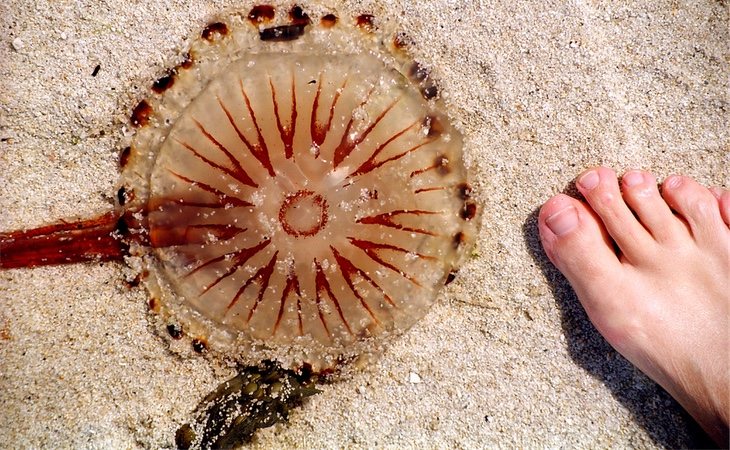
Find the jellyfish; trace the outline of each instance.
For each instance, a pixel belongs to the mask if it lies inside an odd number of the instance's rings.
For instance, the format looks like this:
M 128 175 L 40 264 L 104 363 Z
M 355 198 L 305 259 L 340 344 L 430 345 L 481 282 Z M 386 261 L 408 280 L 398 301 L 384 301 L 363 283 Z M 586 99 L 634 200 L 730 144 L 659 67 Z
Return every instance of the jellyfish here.
M 187 340 L 190 351 L 231 359 L 246 365 L 275 360 L 277 369 L 325 373 L 366 362 L 423 316 L 469 254 L 480 222 L 463 158 L 463 137 L 447 117 L 438 85 L 430 70 L 409 56 L 406 34 L 392 31 L 368 14 L 345 20 L 332 12 L 314 20 L 297 5 L 281 18 L 271 6 L 258 6 L 245 13 L 223 14 L 205 28 L 177 64 L 153 83 L 148 96 L 135 105 L 129 121 L 136 133 L 120 155 L 121 172 L 115 209 L 95 218 L 49 225 L 35 229 L 0 233 L 0 269 L 97 260 L 123 260 L 136 269 L 149 294 L 152 321 L 170 342 Z M 241 391 L 250 388 L 255 371 L 236 381 Z

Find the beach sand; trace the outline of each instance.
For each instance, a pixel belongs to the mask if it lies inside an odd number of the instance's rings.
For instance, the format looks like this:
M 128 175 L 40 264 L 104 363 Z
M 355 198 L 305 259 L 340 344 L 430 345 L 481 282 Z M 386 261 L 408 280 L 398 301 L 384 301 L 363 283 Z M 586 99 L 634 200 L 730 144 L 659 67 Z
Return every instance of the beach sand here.
M 677 2 L 640 0 L 624 6 L 615 2 L 569 1 L 523 2 L 382 0 L 345 2 L 337 8 L 344 17 L 365 12 L 399 22 L 415 41 L 414 54 L 437 71 L 451 115 L 465 134 L 484 220 L 475 253 L 427 316 L 365 371 L 328 386 L 291 415 L 289 423 L 259 432 L 252 445 L 257 448 L 309 447 L 314 448 L 636 447 L 640 448 L 701 446 L 705 438 L 678 405 L 606 344 L 584 315 L 567 283 L 549 263 L 540 249 L 536 226 L 536 209 L 552 194 L 572 189 L 573 178 L 585 168 L 603 163 L 621 172 L 632 166 L 651 170 L 661 178 L 678 171 L 709 185 L 727 183 L 730 150 L 728 135 L 728 6 L 722 1 Z M 99 2 L 7 0 L 0 7 L 0 169 L 0 231 L 31 227 L 63 218 L 90 217 L 112 206 L 119 151 L 130 110 L 217 11 L 249 8 L 250 2 L 177 0 L 165 2 Z M 169 352 L 149 324 L 144 288 L 129 289 L 123 282 L 129 270 L 117 262 L 0 271 L 0 448 L 123 448 L 172 446 L 175 429 L 187 419 L 199 400 L 232 372 L 203 358 L 184 359 Z M 411 383 L 411 372 L 420 376 L 421 383 Z

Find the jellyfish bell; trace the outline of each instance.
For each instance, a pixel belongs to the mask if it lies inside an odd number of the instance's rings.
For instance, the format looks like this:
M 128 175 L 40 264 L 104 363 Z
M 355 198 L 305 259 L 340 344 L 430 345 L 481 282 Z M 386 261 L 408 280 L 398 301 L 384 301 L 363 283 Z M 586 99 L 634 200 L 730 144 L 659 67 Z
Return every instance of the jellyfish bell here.
M 380 348 L 387 339 L 404 331 L 424 315 L 451 274 L 462 261 L 475 235 L 476 219 L 463 211 L 474 207 L 464 194 L 467 175 L 462 159 L 462 139 L 432 95 L 435 85 L 418 65 L 396 50 L 396 39 L 372 38 L 372 20 L 365 31 L 360 21 L 322 21 L 322 25 L 286 25 L 261 29 L 237 14 L 217 21 L 214 36 L 208 32 L 191 47 L 188 67 L 175 70 L 174 84 L 143 102 L 150 108 L 132 143 L 130 161 L 123 171 L 122 186 L 136 195 L 130 207 L 146 208 L 149 244 L 133 248 L 149 273 L 145 284 L 158 300 L 160 322 L 206 342 L 208 349 L 253 362 L 272 358 L 294 367 L 305 363 L 320 371 Z
M 468 253 L 477 232 L 478 218 L 462 156 L 463 138 L 444 113 L 438 89 L 429 71 L 411 59 L 404 49 L 407 39 L 367 15 L 345 19 L 329 13 L 316 20 L 295 6 L 286 18 L 276 16 L 274 9 L 259 6 L 244 14 L 228 14 L 211 23 L 193 43 L 181 62 L 153 83 L 151 93 L 135 107 L 130 120 L 136 132 L 121 159 L 122 171 L 118 193 L 120 212 L 110 220 L 103 220 L 83 239 L 115 247 L 104 258 L 126 253 L 128 263 L 139 271 L 150 294 L 154 319 L 175 349 L 208 353 L 250 364 L 269 359 L 289 368 L 308 366 L 315 371 L 328 371 L 345 362 L 375 354 L 393 337 L 404 332 L 426 313 L 443 285 L 449 282 Z M 2 239 L 6 252 L 13 245 L 7 237 Z M 54 231 L 71 234 L 71 226 Z

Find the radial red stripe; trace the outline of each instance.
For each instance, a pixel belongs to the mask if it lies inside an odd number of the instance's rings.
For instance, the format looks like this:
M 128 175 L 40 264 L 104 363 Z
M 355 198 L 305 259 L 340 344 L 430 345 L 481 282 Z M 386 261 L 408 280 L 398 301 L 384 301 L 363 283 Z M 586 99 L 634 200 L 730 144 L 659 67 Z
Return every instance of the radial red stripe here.
M 354 122 L 354 114 L 350 119 L 343 135 L 340 143 L 336 149 L 335 148 L 333 163 L 336 169 L 342 161 L 361 143 L 366 139 L 369 134 L 402 98 L 398 98 L 385 108 L 367 128 L 358 136 L 352 141 L 349 136 L 351 128 Z M 374 89 L 373 87 L 359 107 L 361 107 L 365 105 L 369 99 Z
M 379 321 L 365 300 L 357 290 L 353 282 L 353 276 L 358 274 L 369 281 L 372 284 L 387 298 L 387 294 L 369 278 L 365 272 L 355 266 L 352 261 L 342 256 L 334 247 L 330 246 L 330 248 L 335 258 L 345 281 L 348 286 L 358 299 L 363 307 L 368 313 L 376 324 L 380 322 Z
M 239 198 L 230 196 L 214 187 L 202 182 L 191 179 L 177 173 L 168 168 L 168 172 L 174 176 L 209 193 L 216 195 L 221 202 L 222 203 L 227 202 L 233 206 L 244 207 L 254 206 L 253 204 Z M 193 206 L 201 206 L 193 202 L 188 202 L 188 205 Z M 175 202 L 181 204 L 186 204 L 183 202 Z M 203 204 L 208 208 L 207 204 Z M 225 208 L 225 205 L 221 206 Z
M 280 305 L 276 321 L 273 330 L 272 335 L 275 335 L 281 323 L 287 300 L 292 292 L 295 292 L 297 297 L 297 310 L 299 330 L 299 336 L 303 335 L 303 326 L 300 307 L 299 303 L 301 296 L 299 281 L 293 268 L 291 268 L 286 280 L 286 282 L 280 301 Z
M 278 129 L 284 146 L 285 156 L 288 160 L 293 157 L 293 141 L 295 132 L 297 115 L 297 111 L 296 92 L 294 75 L 292 74 L 291 86 L 292 94 L 291 100 L 292 104 L 292 109 L 288 127 L 283 125 L 280 117 L 278 101 L 277 100 L 275 87 L 270 77 L 269 80 L 269 84 L 271 91 L 273 102 L 273 107 Z
M 363 164 L 347 177 L 348 178 L 371 172 L 373 170 L 381 166 L 382 164 L 375 163 L 375 159 L 382 151 L 382 150 L 392 142 L 404 134 L 415 126 L 420 124 L 423 120 L 419 120 L 395 134 L 374 150 L 370 157 Z
M 254 282 L 258 282 L 260 286 L 259 292 L 255 302 L 252 306 L 246 319 L 246 323 L 250 322 L 251 319 L 257 308 L 261 302 L 267 289 L 277 261 L 278 251 L 274 253 L 274 254 L 267 265 L 262 267 L 244 283 L 227 307 L 228 312 L 236 303 L 246 288 Z
M 356 239 L 352 237 L 348 237 L 348 240 L 355 246 L 362 250 L 373 260 L 377 263 L 389 268 L 420 287 L 421 285 L 416 279 L 403 271 L 393 264 L 386 261 L 376 253 L 379 250 L 391 250 L 406 254 L 411 253 L 416 255 L 421 258 L 425 259 L 434 260 L 435 258 L 415 252 L 412 252 L 404 248 L 388 244 L 377 243 L 369 241 Z
M 403 225 L 395 222 L 394 217 L 405 215 L 426 215 L 439 214 L 438 212 L 419 210 L 397 210 L 388 212 L 372 216 L 364 217 L 357 220 L 357 223 L 366 224 L 381 225 L 400 230 L 434 236 L 439 234 L 420 228 L 416 228 Z
M 240 163 L 232 154 L 229 150 L 211 135 L 197 120 L 193 119 L 198 128 L 209 141 L 210 141 L 227 156 L 230 162 L 234 165 L 235 169 L 232 175 L 243 184 L 254 187 L 259 187 L 243 168 Z
M 335 90 L 331 106 L 330 105 L 328 119 L 326 125 L 323 125 L 317 122 L 317 118 L 319 109 L 319 103 L 321 92 L 323 75 L 320 73 L 317 90 L 314 98 L 311 118 L 310 123 L 310 130 L 312 141 L 317 147 L 321 146 L 325 139 L 328 132 L 330 131 L 336 106 L 342 92 L 348 83 L 348 79 L 346 77 L 339 89 Z
M 268 172 L 270 176 L 275 177 L 275 172 L 271 163 L 269 151 L 263 136 L 262 131 L 259 125 L 253 108 L 243 86 L 243 82 L 240 78 L 239 80 L 240 89 L 251 118 L 258 137 L 258 144 L 253 146 L 249 146 L 249 149 L 255 158 L 259 160 L 262 165 Z
M 327 325 L 323 314 L 322 303 L 322 291 L 326 292 L 328 296 L 335 306 L 337 310 L 341 320 L 350 334 L 352 335 L 353 333 L 349 324 L 344 316 L 339 302 L 333 292 L 325 274 L 324 273 L 318 261 L 314 260 L 316 271 L 315 279 L 316 295 L 316 302 L 318 309 L 320 318 L 328 334 L 331 336 L 331 333 Z

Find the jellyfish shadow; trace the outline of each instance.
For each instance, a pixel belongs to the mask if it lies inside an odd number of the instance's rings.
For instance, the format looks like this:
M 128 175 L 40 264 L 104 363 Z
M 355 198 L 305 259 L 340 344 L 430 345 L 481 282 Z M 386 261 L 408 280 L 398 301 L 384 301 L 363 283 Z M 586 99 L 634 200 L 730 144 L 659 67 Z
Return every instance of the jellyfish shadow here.
M 539 207 L 529 215 L 522 227 L 523 237 L 530 254 L 548 282 L 560 312 L 561 324 L 566 340 L 569 354 L 573 361 L 606 386 L 614 398 L 622 404 L 631 414 L 636 423 L 642 427 L 656 444 L 665 448 L 712 448 L 717 446 L 701 428 L 664 389 L 643 374 L 608 344 L 593 326 L 568 282 L 549 260 L 540 243 L 537 224 Z M 563 192 L 572 196 L 578 196 L 574 186 L 568 186 Z

